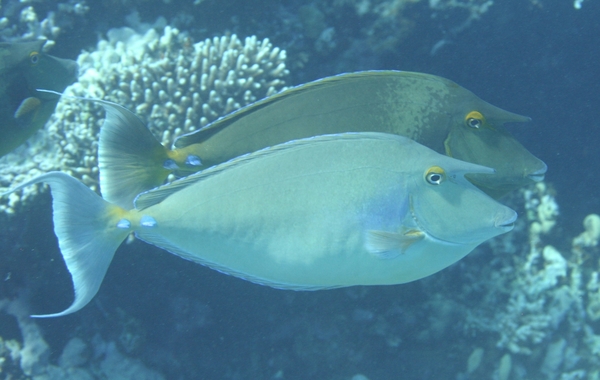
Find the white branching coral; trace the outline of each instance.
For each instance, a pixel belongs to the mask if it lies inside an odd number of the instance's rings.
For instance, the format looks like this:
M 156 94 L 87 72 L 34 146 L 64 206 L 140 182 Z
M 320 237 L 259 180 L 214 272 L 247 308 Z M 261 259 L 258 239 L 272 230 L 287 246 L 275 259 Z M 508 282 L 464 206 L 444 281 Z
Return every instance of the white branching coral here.
M 236 35 L 217 37 L 194 44 L 186 35 L 171 27 L 165 27 L 162 37 L 151 28 L 144 36 L 126 28 L 113 30 L 108 33 L 109 41 L 100 41 L 97 51 L 82 54 L 78 61 L 84 72 L 79 81 L 79 86 L 73 86 L 72 93 L 77 96 L 91 96 L 116 102 L 132 110 L 148 123 L 153 132 L 163 134 L 163 143 L 170 144 L 177 135 L 197 129 L 222 116 L 242 106 L 279 91 L 283 86 L 288 72 L 285 66 L 286 52 L 272 45 L 268 39 L 260 41 L 254 36 L 241 41 Z

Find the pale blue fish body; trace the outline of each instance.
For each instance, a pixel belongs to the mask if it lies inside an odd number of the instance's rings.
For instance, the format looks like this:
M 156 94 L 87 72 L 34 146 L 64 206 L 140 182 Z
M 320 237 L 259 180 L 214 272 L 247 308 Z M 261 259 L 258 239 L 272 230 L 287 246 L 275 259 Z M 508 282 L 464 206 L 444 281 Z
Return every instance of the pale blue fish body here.
M 275 152 L 264 151 L 264 159 L 255 159 L 202 173 L 200 179 L 141 212 L 157 221 L 156 226 L 135 231 L 138 237 L 185 258 L 252 281 L 282 288 L 307 289 L 329 288 L 356 285 L 385 285 L 409 282 L 432 274 L 459 260 L 484 240 L 504 231 L 495 225 L 498 215 L 510 219 L 514 213 L 495 202 L 467 183 L 446 183 L 441 195 L 439 210 L 448 220 L 442 225 L 420 225 L 420 212 L 429 213 L 427 206 L 416 209 L 422 196 L 433 198 L 434 193 L 428 193 L 423 174 L 430 167 L 440 162 L 442 156 L 407 139 L 400 139 L 378 134 L 352 134 L 340 139 L 308 139 L 305 143 Z M 385 231 L 397 235 L 401 240 L 403 231 L 421 231 L 424 235 L 402 252 L 400 245 L 383 254 L 369 246 L 370 231 Z M 459 189 L 461 205 L 444 205 L 443 195 L 455 196 Z M 444 213 L 451 208 L 454 215 Z
M 517 214 L 485 194 L 464 178 L 466 173 L 491 174 L 494 170 L 444 156 L 407 138 L 395 135 L 369 132 L 320 136 L 288 142 L 242 156 L 141 194 L 136 198 L 134 210 L 127 210 L 106 202 L 73 178 L 61 173 L 46 174 L 17 188 L 40 182 L 49 183 L 53 193 L 55 230 L 64 259 L 73 279 L 76 301 L 66 310 L 49 316 L 69 314 L 85 306 L 97 292 L 116 249 L 129 233 L 133 232 L 141 239 L 182 257 L 223 272 L 258 283 L 284 289 L 311 290 L 359 285 L 384 285 L 405 283 L 433 274 L 462 258 L 483 241 L 510 230 Z
M 449 260 L 441 260 L 421 271 L 415 268 L 415 261 L 428 244 L 424 241 L 399 259 L 403 264 L 396 266 L 369 253 L 364 245 L 368 230 L 400 231 L 402 225 L 413 226 L 408 205 L 408 185 L 400 172 L 392 173 L 381 167 L 366 167 L 355 171 L 357 157 L 350 154 L 336 156 L 340 163 L 322 171 L 304 170 L 323 157 L 306 154 L 294 162 L 287 162 L 279 168 L 280 162 L 273 160 L 255 165 L 250 161 L 243 170 L 228 170 L 183 189 L 156 205 L 141 212 L 156 219 L 156 227 L 136 231 L 138 237 L 186 258 L 255 282 L 283 288 L 307 289 L 376 284 L 390 284 L 414 280 L 441 269 L 464 253 L 445 255 Z M 268 178 L 275 172 L 282 172 L 275 178 Z M 242 183 L 253 183 L 246 187 Z M 195 226 L 190 229 L 181 226 Z

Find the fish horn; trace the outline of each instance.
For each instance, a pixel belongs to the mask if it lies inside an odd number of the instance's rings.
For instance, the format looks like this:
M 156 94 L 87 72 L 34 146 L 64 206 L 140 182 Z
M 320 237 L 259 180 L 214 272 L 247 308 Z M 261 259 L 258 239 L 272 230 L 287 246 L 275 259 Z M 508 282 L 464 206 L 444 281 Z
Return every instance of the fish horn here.
M 130 232 L 130 228 L 119 228 L 119 220 L 128 212 L 105 201 L 81 182 L 66 174 L 59 172 L 50 172 L 25 183 L 2 195 L 6 195 L 30 185 L 43 182 L 49 184 L 53 195 L 53 216 L 54 228 L 65 263 L 72 277 L 75 299 L 71 306 L 59 313 L 31 316 L 41 318 L 63 316 L 79 310 L 89 303 L 97 292 L 105 275 L 116 250 Z

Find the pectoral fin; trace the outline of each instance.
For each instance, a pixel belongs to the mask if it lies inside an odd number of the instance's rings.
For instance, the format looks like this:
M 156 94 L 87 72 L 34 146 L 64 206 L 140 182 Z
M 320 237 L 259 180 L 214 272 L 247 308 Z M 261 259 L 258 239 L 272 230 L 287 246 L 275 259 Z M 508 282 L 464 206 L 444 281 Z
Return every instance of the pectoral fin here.
M 403 253 L 413 244 L 421 240 L 425 235 L 422 231 L 414 229 L 410 229 L 397 232 L 392 232 L 376 230 L 371 230 L 367 231 L 366 242 L 366 249 L 372 254 L 383 259 L 391 259 Z
M 38 98 L 32 97 L 28 97 L 23 100 L 17 109 L 14 114 L 14 119 L 22 119 L 26 117 L 30 118 L 38 109 L 42 102 Z

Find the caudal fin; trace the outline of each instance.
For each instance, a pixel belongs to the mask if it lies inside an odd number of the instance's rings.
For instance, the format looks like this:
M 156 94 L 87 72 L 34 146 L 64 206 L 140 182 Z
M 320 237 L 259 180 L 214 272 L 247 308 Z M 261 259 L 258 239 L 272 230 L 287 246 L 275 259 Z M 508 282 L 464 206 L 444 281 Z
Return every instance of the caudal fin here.
M 167 149 L 161 145 L 138 117 L 126 108 L 114 103 L 97 100 L 105 108 L 106 114 L 105 120 L 100 132 L 98 156 L 100 175 L 100 185 L 103 197 L 108 201 L 128 210 L 133 208 L 133 201 L 138 194 L 161 185 L 172 170 L 168 169 L 169 158 Z
M 66 174 L 58 172 L 50 172 L 25 183 L 10 191 L 9 193 L 33 184 L 42 182 L 50 185 L 53 197 L 53 217 L 55 233 L 58 239 L 60 249 L 73 281 L 75 295 L 75 299 L 70 307 L 59 313 L 40 315 L 34 315 L 31 317 L 53 317 L 66 315 L 77 311 L 85 306 L 96 294 L 105 275 L 116 250 L 130 232 L 129 226 L 118 226 L 119 219 L 126 211 L 105 201 L 82 183 Z

